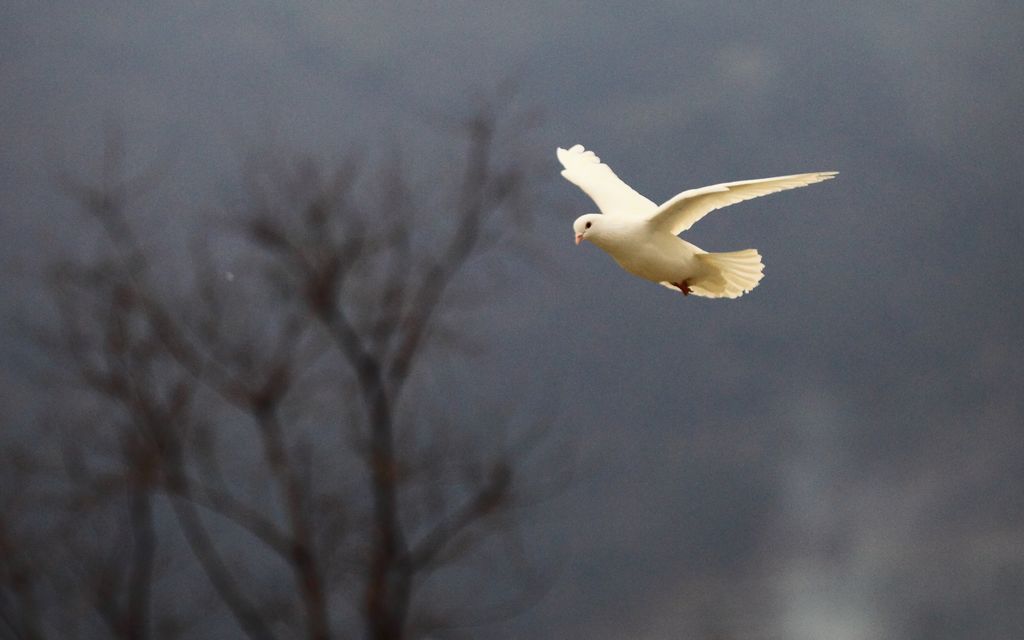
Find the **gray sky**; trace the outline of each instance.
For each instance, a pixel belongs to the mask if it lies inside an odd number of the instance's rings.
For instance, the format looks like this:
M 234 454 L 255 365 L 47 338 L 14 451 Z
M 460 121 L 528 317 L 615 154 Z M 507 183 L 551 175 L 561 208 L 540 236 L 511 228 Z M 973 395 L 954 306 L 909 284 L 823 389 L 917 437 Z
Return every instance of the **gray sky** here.
M 1020 204 L 1024 8 L 1011 2 L 868 2 L 858 4 L 653 2 L 616 8 L 579 3 L 384 3 L 282 2 L 227 3 L 7 2 L 0 11 L 0 231 L 5 240 L 2 308 L 6 323 L 39 297 L 31 275 L 52 252 L 81 246 L 91 234 L 51 186 L 54 163 L 88 167 L 109 119 L 121 121 L 137 160 L 173 154 L 160 211 L 180 208 L 181 217 L 165 221 L 170 252 L 239 171 L 239 158 L 251 147 L 273 141 L 330 156 L 356 144 L 429 149 L 428 131 L 509 77 L 518 85 L 517 103 L 543 112 L 544 122 L 523 141 L 551 177 L 542 187 L 535 239 L 548 264 L 502 286 L 485 315 L 493 347 L 470 363 L 482 395 L 515 381 L 527 403 L 547 390 L 586 471 L 576 487 L 535 515 L 549 543 L 569 553 L 545 601 L 491 637 L 669 638 L 716 629 L 740 638 L 1010 638 L 1024 633 L 1024 435 L 1021 242 L 1024 213 Z M 687 299 L 628 276 L 593 246 L 572 246 L 571 222 L 594 205 L 559 176 L 553 148 L 578 142 L 594 149 L 625 180 L 656 202 L 702 184 L 817 170 L 840 170 L 836 181 L 747 203 L 708 216 L 688 236 L 709 251 L 759 248 L 767 276 L 755 292 L 735 302 Z M 29 411 L 32 395 L 21 371 L 29 352 L 11 329 L 2 340 L 4 401 L 15 415 Z M 424 161 L 420 172 L 444 172 Z

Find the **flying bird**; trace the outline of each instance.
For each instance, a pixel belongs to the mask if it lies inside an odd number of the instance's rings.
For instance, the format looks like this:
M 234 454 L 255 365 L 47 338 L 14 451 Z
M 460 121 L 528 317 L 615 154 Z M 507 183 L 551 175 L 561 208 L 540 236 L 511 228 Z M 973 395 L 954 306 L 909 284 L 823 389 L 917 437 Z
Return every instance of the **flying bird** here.
M 764 266 L 756 249 L 722 253 L 708 253 L 678 236 L 711 211 L 746 200 L 831 179 L 837 172 L 820 172 L 724 183 L 683 191 L 659 206 L 627 185 L 593 152 L 578 144 L 569 149 L 557 148 L 557 156 L 564 168 L 561 174 L 584 191 L 596 204 L 601 213 L 586 214 L 578 218 L 573 226 L 577 246 L 584 240 L 592 242 L 611 256 L 627 272 L 683 293 L 712 298 L 736 298 L 754 289 L 763 277 Z

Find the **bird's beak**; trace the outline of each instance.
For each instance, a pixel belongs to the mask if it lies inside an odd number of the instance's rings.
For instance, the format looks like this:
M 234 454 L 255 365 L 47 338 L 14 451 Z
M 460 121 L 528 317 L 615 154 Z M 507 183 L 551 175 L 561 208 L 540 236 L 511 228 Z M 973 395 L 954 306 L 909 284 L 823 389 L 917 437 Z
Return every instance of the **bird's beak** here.
M 575 244 L 578 245 L 582 242 L 583 238 L 583 234 L 576 234 L 575 239 Z

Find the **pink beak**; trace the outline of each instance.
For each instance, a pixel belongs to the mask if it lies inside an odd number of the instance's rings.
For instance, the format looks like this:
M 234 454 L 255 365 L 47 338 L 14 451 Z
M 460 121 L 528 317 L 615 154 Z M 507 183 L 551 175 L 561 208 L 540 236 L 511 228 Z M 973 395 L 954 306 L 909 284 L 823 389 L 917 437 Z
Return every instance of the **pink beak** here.
M 578 245 L 582 242 L 583 238 L 583 234 L 577 234 L 575 237 L 575 244 Z

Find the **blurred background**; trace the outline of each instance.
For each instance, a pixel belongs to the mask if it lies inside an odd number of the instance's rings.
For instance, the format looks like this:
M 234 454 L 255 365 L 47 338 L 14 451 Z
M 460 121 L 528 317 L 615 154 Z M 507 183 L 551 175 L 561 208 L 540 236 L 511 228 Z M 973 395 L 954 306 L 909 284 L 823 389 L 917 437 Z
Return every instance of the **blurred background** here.
M 338 3 L 281 1 L 247 3 L 8 2 L 0 11 L 0 314 L 3 470 L 0 474 L 0 636 L 15 638 L 271 638 L 312 637 L 929 639 L 1024 637 L 1024 435 L 1020 204 L 1024 7 L 1006 2 L 715 3 L 657 2 L 616 6 L 569 3 Z M 767 277 L 753 293 L 731 302 L 686 298 L 628 276 L 594 246 L 572 246 L 571 222 L 595 206 L 560 176 L 553 150 L 579 143 L 593 149 L 630 185 L 657 202 L 706 183 L 837 169 L 835 181 L 730 207 L 703 220 L 687 237 L 709 251 L 760 249 Z

